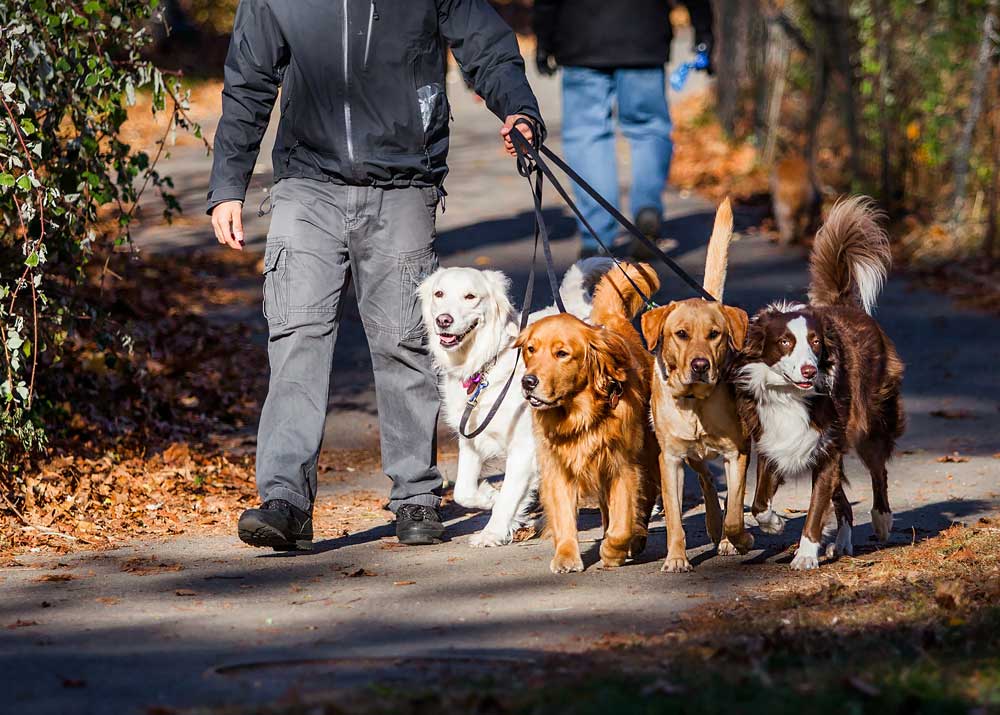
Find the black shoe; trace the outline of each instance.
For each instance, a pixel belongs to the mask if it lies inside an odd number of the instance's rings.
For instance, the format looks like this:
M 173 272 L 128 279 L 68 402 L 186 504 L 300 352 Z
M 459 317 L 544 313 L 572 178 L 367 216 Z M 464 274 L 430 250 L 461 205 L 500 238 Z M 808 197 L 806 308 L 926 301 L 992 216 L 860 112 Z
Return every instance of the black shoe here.
M 426 545 L 440 543 L 445 530 L 440 518 L 436 509 L 432 507 L 414 504 L 405 504 L 398 508 L 396 519 L 396 532 L 399 542 L 406 545 Z
M 267 500 L 260 508 L 245 510 L 238 521 L 238 534 L 240 539 L 251 546 L 270 547 L 278 551 L 311 550 L 313 537 L 312 515 L 292 505 L 284 499 Z
M 655 244 L 659 240 L 662 227 L 662 220 L 659 212 L 653 208 L 648 207 L 640 210 L 636 215 L 635 224 L 642 234 Z M 653 258 L 655 254 L 643 243 L 634 238 L 631 252 L 633 257 L 639 259 L 646 259 Z

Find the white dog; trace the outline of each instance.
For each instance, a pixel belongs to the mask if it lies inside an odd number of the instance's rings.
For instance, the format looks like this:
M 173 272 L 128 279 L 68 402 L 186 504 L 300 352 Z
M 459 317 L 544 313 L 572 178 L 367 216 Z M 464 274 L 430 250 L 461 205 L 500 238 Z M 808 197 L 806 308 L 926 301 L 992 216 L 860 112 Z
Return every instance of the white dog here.
M 445 420 L 456 433 L 470 397 L 481 384 L 477 403 L 465 428 L 471 434 L 496 402 L 513 370 L 517 370 L 510 391 L 486 429 L 470 440 L 459 435 L 459 455 L 454 501 L 467 508 L 493 509 L 487 527 L 469 541 L 474 547 L 489 547 L 510 544 L 517 529 L 527 524 L 527 514 L 537 489 L 538 476 L 530 412 L 526 400 L 520 399 L 519 387 L 524 368 L 513 345 L 519 331 L 519 314 L 514 310 L 508 295 L 510 281 L 503 272 L 463 268 L 442 268 L 425 279 L 418 288 L 424 322 L 436 368 L 442 376 L 441 389 Z M 567 311 L 583 319 L 589 318 L 592 288 L 613 264 L 610 258 L 589 258 L 572 265 L 563 278 L 560 293 Z M 482 475 L 485 461 L 505 458 L 504 480 L 499 493 Z M 554 306 L 531 314 L 530 322 L 556 312 Z

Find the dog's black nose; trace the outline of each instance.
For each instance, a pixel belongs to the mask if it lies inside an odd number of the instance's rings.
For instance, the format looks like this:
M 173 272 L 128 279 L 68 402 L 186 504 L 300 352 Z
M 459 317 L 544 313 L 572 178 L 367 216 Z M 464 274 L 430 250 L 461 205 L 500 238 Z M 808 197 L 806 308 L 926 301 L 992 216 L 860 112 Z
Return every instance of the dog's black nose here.
M 453 317 L 449 314 L 441 314 L 436 317 L 436 323 L 439 328 L 445 329 L 451 326 L 454 322 Z
M 707 372 L 710 366 L 709 360 L 705 358 L 696 358 L 691 361 L 691 366 L 692 370 L 696 373 L 703 373 Z
M 531 374 L 527 374 L 522 377 L 521 384 L 524 390 L 530 391 L 534 389 L 538 385 L 539 381 L 535 375 Z
M 816 366 L 811 365 L 807 364 L 800 367 L 801 376 L 807 380 L 813 379 L 816 375 L 818 371 Z

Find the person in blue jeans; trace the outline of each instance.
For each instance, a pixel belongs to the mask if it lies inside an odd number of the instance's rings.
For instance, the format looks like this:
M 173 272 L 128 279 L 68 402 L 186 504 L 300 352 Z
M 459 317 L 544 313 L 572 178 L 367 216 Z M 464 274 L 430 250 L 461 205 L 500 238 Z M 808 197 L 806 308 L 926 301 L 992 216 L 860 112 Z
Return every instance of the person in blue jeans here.
M 601 194 L 617 206 L 619 202 L 619 183 L 613 115 L 630 145 L 632 169 L 629 208 L 641 232 L 655 240 L 659 236 L 663 213 L 662 192 L 668 177 L 673 147 L 671 136 L 672 127 L 666 95 L 665 65 L 669 59 L 672 32 L 668 0 L 535 0 L 534 24 L 537 40 L 537 66 L 542 75 L 554 75 L 557 66 L 562 66 L 563 142 L 567 161 Z M 576 199 L 581 211 L 606 247 L 612 247 L 619 229 L 616 221 L 584 192 L 574 186 Z M 712 54 L 712 14 L 710 0 L 686 2 L 694 27 L 696 49 Z M 602 252 L 598 242 L 579 221 L 582 258 Z

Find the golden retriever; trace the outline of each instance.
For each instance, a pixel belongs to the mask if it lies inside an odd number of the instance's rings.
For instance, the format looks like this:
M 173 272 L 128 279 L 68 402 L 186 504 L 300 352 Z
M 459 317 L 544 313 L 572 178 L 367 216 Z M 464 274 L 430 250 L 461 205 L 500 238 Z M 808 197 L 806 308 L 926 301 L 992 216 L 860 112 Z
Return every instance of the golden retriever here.
M 643 314 L 642 327 L 647 344 L 656 356 L 651 401 L 654 430 L 660 446 L 660 466 L 668 551 L 663 570 L 673 572 L 691 571 L 682 521 L 683 464 L 686 460 L 698 475 L 705 498 L 707 531 L 721 554 L 747 553 L 754 541 L 743 525 L 743 502 L 751 442 L 739 418 L 733 387 L 722 380 L 730 356 L 741 348 L 749 325 L 745 311 L 721 304 L 733 224 L 732 212 L 728 199 L 719 207 L 708 250 L 704 288 L 720 302 L 711 302 L 698 298 L 674 302 Z M 727 485 L 726 513 L 723 520 L 716 488 L 706 462 L 720 456 L 724 459 Z
M 583 571 L 577 528 L 578 503 L 581 497 L 598 496 L 605 533 L 599 550 L 603 567 L 616 567 L 645 549 L 649 516 L 655 497 L 658 447 L 648 421 L 651 357 L 630 321 L 644 304 L 641 297 L 619 269 L 614 268 L 600 280 L 593 297 L 590 325 L 566 313 L 545 318 L 528 327 L 518 338 L 526 368 L 522 383 L 523 394 L 532 407 L 540 474 L 540 498 L 556 551 L 549 568 L 555 573 Z M 623 268 L 647 296 L 656 291 L 660 281 L 647 264 L 623 264 Z

